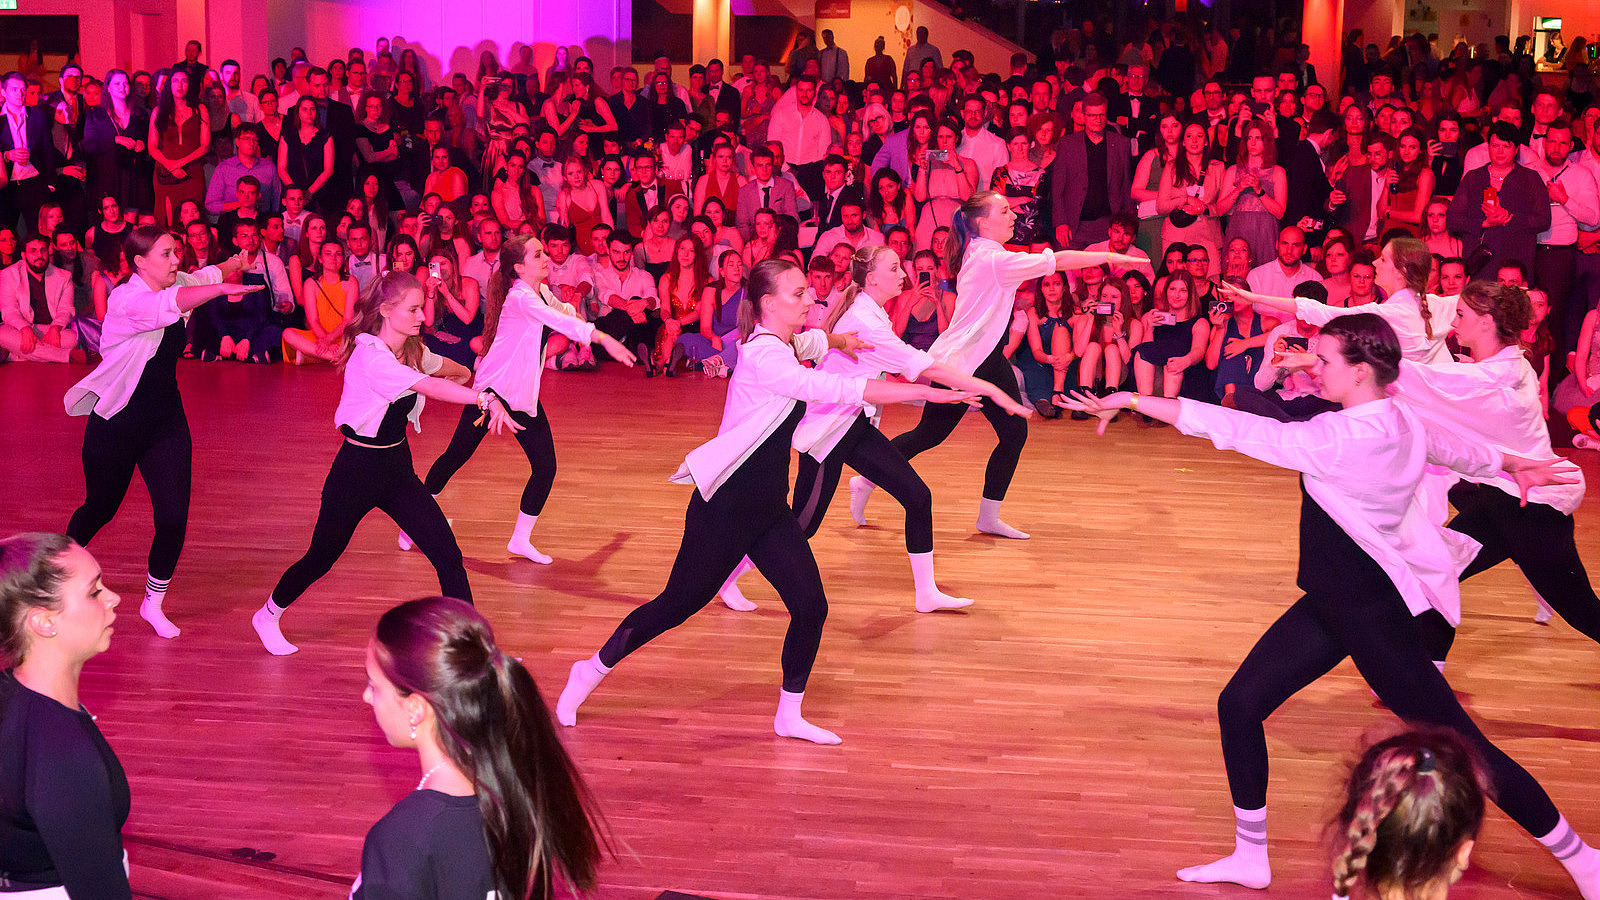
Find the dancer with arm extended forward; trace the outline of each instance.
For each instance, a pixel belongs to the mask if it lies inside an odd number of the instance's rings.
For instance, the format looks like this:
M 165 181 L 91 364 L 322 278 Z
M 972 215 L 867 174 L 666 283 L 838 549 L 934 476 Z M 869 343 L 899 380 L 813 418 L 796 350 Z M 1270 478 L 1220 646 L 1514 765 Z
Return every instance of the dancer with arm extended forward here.
M 418 427 L 425 398 L 476 406 L 494 432 L 522 430 L 500 398 L 490 391 L 475 391 L 463 384 L 471 375 L 466 368 L 426 350 L 421 341 L 424 297 L 422 283 L 409 273 L 393 271 L 379 279 L 356 303 L 356 313 L 345 326 L 343 393 L 334 420 L 344 438 L 324 484 L 318 516 L 306 554 L 286 570 L 264 605 L 254 613 L 252 624 L 266 649 L 274 655 L 290 655 L 299 649 L 282 636 L 280 620 L 286 608 L 329 571 L 343 553 L 361 520 L 374 508 L 380 509 L 410 535 L 437 571 L 442 594 L 471 603 L 472 597 L 460 549 L 445 517 L 415 474 L 405 427 Z
M 816 359 L 826 351 L 826 336 L 820 331 L 799 332 L 810 306 L 805 275 L 795 263 L 777 259 L 759 262 L 751 271 L 742 307 L 739 364 L 733 371 L 718 436 L 691 452 L 671 480 L 697 486 L 688 506 L 683 540 L 663 592 L 628 615 L 594 657 L 574 663 L 556 709 L 559 722 L 574 726 L 578 708 L 611 669 L 649 641 L 684 622 L 714 598 L 718 588 L 746 554 L 775 586 L 791 617 L 782 652 L 783 684 L 773 730 L 779 735 L 826 744 L 839 744 L 839 737 L 802 719 L 801 700 L 819 646 L 827 605 L 819 573 L 803 531 L 788 503 L 788 465 L 794 432 L 808 403 L 864 405 L 921 400 L 937 403 L 967 402 L 974 393 L 875 380 L 863 375 L 846 377 L 802 366 L 799 358 Z
M 501 246 L 499 266 L 491 277 L 483 329 L 484 354 L 476 370 L 475 389 L 491 392 L 506 405 L 512 421 L 523 427 L 516 435 L 532 470 L 521 496 L 516 524 L 506 551 L 544 565 L 553 561 L 531 544 L 531 532 L 549 495 L 556 474 L 556 458 L 550 425 L 539 398 L 546 340 L 553 331 L 581 344 L 599 344 L 612 357 L 631 367 L 636 359 L 618 341 L 583 320 L 571 306 L 553 298 L 544 282 L 549 273 L 549 259 L 541 242 L 531 234 L 509 239 Z M 488 430 L 480 412 L 465 406 L 450 444 L 431 467 L 423 484 L 437 498 L 453 475 L 471 458 Z
M 1002 193 L 984 190 L 973 193 L 953 215 L 945 263 L 956 280 L 956 306 L 949 325 L 932 344 L 928 355 L 949 368 L 991 383 L 1020 404 L 1021 396 L 1004 349 L 1017 289 L 1023 282 L 1054 272 L 1107 263 L 1133 265 L 1147 260 L 1109 251 L 1050 251 L 1031 253 L 1008 251 L 1003 245 L 1012 239 L 1016 214 Z M 988 459 L 977 527 L 982 532 L 1014 539 L 1027 539 L 1029 535 L 1003 522 L 998 514 L 1027 438 L 1027 422 L 986 395 L 979 407 L 996 433 L 998 443 Z M 967 409 L 964 405 L 927 405 L 916 428 L 891 440 L 906 460 L 941 444 L 953 431 Z M 865 506 L 874 485 L 862 475 L 851 479 L 851 513 L 858 524 L 865 524 Z
M 1281 704 L 1349 657 L 1381 700 L 1404 721 L 1453 728 L 1484 758 L 1500 808 L 1556 855 L 1588 900 L 1600 900 L 1600 853 L 1582 842 L 1535 779 L 1482 734 L 1424 650 L 1420 617 L 1442 617 L 1452 625 L 1459 621 L 1458 575 L 1477 550 L 1475 542 L 1431 520 L 1417 492 L 1426 464 L 1440 464 L 1485 480 L 1504 470 L 1516 480 L 1521 490 L 1571 481 L 1554 460 L 1532 460 L 1468 441 L 1426 424 L 1406 402 L 1387 398 L 1386 389 L 1398 376 L 1402 350 L 1392 327 L 1376 315 L 1360 314 L 1331 320 L 1322 331 L 1313 372 L 1323 396 L 1343 407 L 1300 423 L 1286 423 L 1192 401 L 1143 397 L 1123 392 L 1102 399 L 1079 393 L 1071 404 L 1106 420 L 1118 409 L 1132 409 L 1174 424 L 1184 433 L 1209 438 L 1215 445 L 1303 473 L 1298 584 L 1304 595 L 1265 632 L 1225 688 L 1218 701 L 1223 750 L 1236 819 L 1235 853 L 1216 862 L 1181 870 L 1177 877 L 1190 882 L 1231 882 L 1260 889 L 1271 882 L 1266 841 L 1267 748 L 1263 723 Z
M 929 488 L 904 457 L 870 420 L 874 411 L 851 404 L 812 403 L 795 431 L 794 446 L 800 453 L 792 509 L 808 539 L 817 533 L 846 464 L 889 492 L 906 510 L 906 545 L 914 578 L 916 608 L 921 612 L 967 607 L 974 601 L 947 595 L 938 589 L 933 572 L 932 498 Z M 996 385 L 934 360 L 931 355 L 906 344 L 896 335 L 884 307 L 902 292 L 903 270 L 897 254 L 885 245 L 868 245 L 854 252 L 850 266 L 851 282 L 822 325 L 826 332 L 857 335 L 871 347 L 854 352 L 828 351 L 817 368 L 845 377 L 897 374 L 913 382 L 922 377 L 987 398 L 1011 414 L 1025 418 L 1033 412 Z M 746 558 L 719 592 L 726 606 L 748 611 L 756 607 L 739 592 L 735 582 L 753 566 Z

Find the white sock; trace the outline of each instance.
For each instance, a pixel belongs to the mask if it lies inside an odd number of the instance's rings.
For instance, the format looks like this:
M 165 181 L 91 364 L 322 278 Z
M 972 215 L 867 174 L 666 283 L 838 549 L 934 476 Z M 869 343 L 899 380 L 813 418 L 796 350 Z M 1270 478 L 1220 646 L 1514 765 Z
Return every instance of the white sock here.
M 999 514 L 1002 501 L 984 498 L 980 499 L 980 514 L 977 521 L 977 529 L 981 532 L 1003 537 L 1020 540 L 1024 540 L 1030 537 L 1028 533 L 1018 530 L 1000 520 Z
M 509 553 L 520 556 L 542 565 L 549 565 L 552 561 L 551 557 L 537 550 L 530 542 L 531 531 L 539 516 L 526 514 L 519 511 L 513 535 L 507 547 Z
M 574 663 L 570 670 L 569 679 L 559 698 L 557 706 L 557 718 L 562 725 L 570 727 L 576 725 L 576 714 L 579 707 L 612 668 L 603 665 L 597 652 L 593 657 Z
M 1233 854 L 1210 864 L 1181 869 L 1177 874 L 1178 879 L 1188 882 L 1207 883 L 1229 882 L 1255 889 L 1264 889 L 1270 884 L 1271 876 L 1266 843 L 1266 809 L 1244 810 L 1234 806 L 1236 822 L 1236 848 Z
M 775 733 L 780 736 L 794 738 L 824 745 L 836 745 L 842 742 L 838 736 L 831 732 L 813 725 L 803 719 L 801 715 L 801 705 L 804 693 L 794 693 L 784 690 L 780 694 L 780 700 L 774 722 Z
M 1600 900 L 1600 851 L 1586 844 L 1577 834 L 1563 816 L 1559 819 L 1556 827 L 1548 834 L 1537 839 L 1547 847 L 1574 879 L 1584 900 Z
M 757 604 L 747 599 L 737 586 L 737 581 L 745 574 L 753 569 L 754 565 L 746 556 L 729 576 L 719 591 L 719 595 L 726 606 L 731 609 L 738 611 L 752 611 L 758 608 Z
M 284 656 L 297 652 L 298 648 L 286 640 L 281 631 L 280 620 L 285 608 L 277 606 L 270 596 L 268 600 L 252 617 L 252 625 L 267 651 L 273 655 Z
M 147 575 L 147 585 L 145 595 L 140 608 L 140 616 L 148 622 L 160 637 L 170 639 L 177 637 L 181 630 L 165 616 L 162 610 L 162 604 L 171 579 L 159 580 L 152 576 Z
M 850 514 L 858 526 L 866 526 L 866 507 L 875 486 L 872 482 L 861 476 L 852 476 L 849 482 L 850 498 Z
M 943 609 L 956 609 L 973 605 L 973 600 L 953 597 L 940 591 L 935 581 L 933 569 L 932 551 L 920 553 L 909 553 L 909 557 L 915 585 L 916 607 L 919 612 L 927 613 Z

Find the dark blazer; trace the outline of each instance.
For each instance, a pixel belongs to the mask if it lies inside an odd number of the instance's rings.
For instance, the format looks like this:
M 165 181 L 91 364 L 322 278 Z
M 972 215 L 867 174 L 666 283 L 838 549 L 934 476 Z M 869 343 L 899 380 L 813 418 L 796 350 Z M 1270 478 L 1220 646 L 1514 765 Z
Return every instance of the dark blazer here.
M 1359 166 L 1349 165 L 1334 187 L 1345 193 L 1345 201 L 1330 211 L 1336 220 L 1350 230 L 1355 241 L 1359 244 L 1366 234 L 1371 224 L 1372 198 L 1372 168 L 1364 164 Z
M 818 231 L 824 231 L 842 225 L 838 210 L 846 200 L 854 200 L 859 203 L 864 203 L 864 198 L 859 185 L 844 185 L 840 190 L 837 199 L 830 204 L 825 191 L 820 196 L 815 209 Z
M 731 116 L 730 122 L 735 128 L 739 127 L 742 111 L 742 99 L 739 91 L 730 84 L 724 82 L 715 99 L 714 110 L 718 112 L 727 111 Z M 710 87 L 708 83 L 707 90 L 708 96 Z
M 1287 153 L 1279 156 L 1278 161 L 1285 171 L 1287 187 L 1282 225 L 1296 224 L 1304 217 L 1322 220 L 1327 218 L 1326 204 L 1331 188 L 1315 147 L 1309 140 L 1299 140 L 1289 147 Z
M 48 183 L 53 180 L 57 166 L 56 154 L 51 136 L 51 124 L 54 120 L 52 111 L 41 105 L 26 108 L 24 127 L 26 144 L 29 151 L 29 164 L 38 170 Z M 9 124 L 5 119 L 4 113 L 0 111 L 0 157 L 15 148 Z M 8 182 L 11 178 L 14 163 L 6 157 L 3 163 Z
M 1156 145 L 1160 112 L 1160 102 L 1155 98 L 1146 94 L 1139 97 L 1140 112 L 1134 116 L 1132 109 L 1132 95 L 1121 94 L 1110 101 L 1109 117 L 1133 143 L 1130 155 L 1135 159 Z
M 1503 262 L 1516 261 L 1532 269 L 1538 234 L 1550 227 L 1551 217 L 1548 189 L 1539 174 L 1521 165 L 1514 165 L 1498 193 L 1498 203 L 1511 213 L 1510 221 L 1502 225 L 1485 228 L 1482 206 L 1485 189 L 1490 186 L 1488 167 L 1478 167 L 1464 174 L 1447 213 L 1447 227 L 1462 236 L 1464 251 L 1470 256 L 1481 242 L 1494 255 L 1479 271 L 1467 273 L 1472 277 L 1491 277 Z
M 1083 131 L 1064 136 L 1057 146 L 1057 154 L 1050 171 L 1053 218 L 1056 227 L 1067 224 L 1075 233 L 1081 223 L 1082 208 L 1087 197 L 1087 139 Z M 1108 128 L 1103 139 L 1108 143 L 1106 158 L 1107 193 L 1108 205 L 1113 215 L 1132 211 L 1134 207 L 1131 194 L 1131 145 L 1127 138 Z
M 641 237 L 646 226 L 650 208 L 645 201 L 645 196 L 637 182 L 629 182 L 624 189 L 622 200 L 626 228 L 636 237 Z M 658 190 L 657 202 L 664 205 L 671 196 L 686 193 L 682 182 L 657 177 L 656 183 Z

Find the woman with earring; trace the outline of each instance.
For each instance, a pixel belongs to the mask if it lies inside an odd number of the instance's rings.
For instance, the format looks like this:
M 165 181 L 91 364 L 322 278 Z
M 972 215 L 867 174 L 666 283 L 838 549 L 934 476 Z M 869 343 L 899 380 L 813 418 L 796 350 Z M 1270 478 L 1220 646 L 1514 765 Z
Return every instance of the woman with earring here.
M 103 584 L 100 566 L 84 548 L 61 534 L 28 533 L 0 540 L 0 663 L 8 667 L 0 676 L 0 810 L 0 869 L 13 896 L 58 900 L 73 898 L 132 900 L 120 832 L 130 812 L 130 786 L 120 762 L 80 699 L 79 679 L 86 662 L 109 648 L 119 596 Z
M 546 899 L 582 895 L 593 890 L 604 844 L 602 822 L 576 765 L 561 744 L 543 699 L 528 669 L 497 647 L 489 622 L 470 605 L 455 599 L 431 597 L 400 604 L 381 616 L 366 653 L 367 686 L 363 695 L 390 745 L 416 750 L 421 778 L 415 790 L 399 801 L 367 834 L 352 900 L 441 900 L 488 897 Z

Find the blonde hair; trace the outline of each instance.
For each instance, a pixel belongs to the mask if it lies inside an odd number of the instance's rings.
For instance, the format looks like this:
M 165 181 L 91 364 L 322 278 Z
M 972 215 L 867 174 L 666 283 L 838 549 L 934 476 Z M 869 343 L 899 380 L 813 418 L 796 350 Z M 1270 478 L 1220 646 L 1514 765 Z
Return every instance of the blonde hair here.
M 858 295 L 865 290 L 865 280 L 877 265 L 881 257 L 886 253 L 893 253 L 892 249 L 884 245 L 867 245 L 857 249 L 852 256 L 849 269 L 851 283 L 846 287 L 841 300 L 828 314 L 823 323 L 823 330 L 831 332 L 846 310 L 851 306 Z

